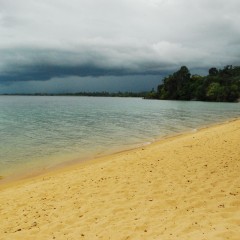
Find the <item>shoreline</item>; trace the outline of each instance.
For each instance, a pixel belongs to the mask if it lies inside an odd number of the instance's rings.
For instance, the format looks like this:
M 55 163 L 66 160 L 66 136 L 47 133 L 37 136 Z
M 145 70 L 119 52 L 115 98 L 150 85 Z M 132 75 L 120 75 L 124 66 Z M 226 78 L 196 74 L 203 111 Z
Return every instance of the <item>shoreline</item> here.
M 128 239 L 132 240 L 143 239 L 158 239 L 169 240 L 184 239 L 188 240 L 197 239 L 238 239 L 239 235 L 240 213 L 240 151 L 239 147 L 240 125 L 240 118 L 196 131 L 167 138 L 140 148 L 126 151 L 53 171 L 42 175 L 12 183 L 0 189 L 0 239 L 40 239 L 85 239 L 89 240 L 100 239 Z
M 160 144 L 165 141 L 170 140 L 175 138 L 195 133 L 196 132 L 213 127 L 240 120 L 240 117 L 235 117 L 222 121 L 200 126 L 194 129 L 179 132 L 170 134 L 155 138 L 155 140 L 150 142 L 145 142 L 134 144 L 130 148 L 126 147 L 118 151 L 110 151 L 110 153 L 102 154 L 98 156 L 81 159 L 77 158 L 67 160 L 51 166 L 39 167 L 29 169 L 26 171 L 20 171 L 15 174 L 10 175 L 6 176 L 0 176 L 0 190 L 7 187 L 12 186 L 16 183 L 17 184 L 33 179 L 43 176 L 60 172 L 84 165 L 93 164 L 99 161 L 104 161 L 105 158 L 110 158 L 120 154 L 129 152 L 153 145 L 154 144 Z

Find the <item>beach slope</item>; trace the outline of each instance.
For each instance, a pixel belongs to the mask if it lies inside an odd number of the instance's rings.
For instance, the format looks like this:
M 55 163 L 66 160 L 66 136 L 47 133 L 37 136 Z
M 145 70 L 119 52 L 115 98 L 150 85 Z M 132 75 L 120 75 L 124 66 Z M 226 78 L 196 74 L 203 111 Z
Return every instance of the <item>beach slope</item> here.
M 190 133 L 165 139 L 147 146 L 113 155 L 53 172 L 6 186 L 2 185 L 0 191 L 0 239 L 25 239 L 90 239 L 112 239 L 116 240 L 131 239 L 159 239 L 163 240 L 178 239 L 192 239 L 205 240 L 224 239 L 239 240 L 240 234 L 240 119 L 214 126 Z

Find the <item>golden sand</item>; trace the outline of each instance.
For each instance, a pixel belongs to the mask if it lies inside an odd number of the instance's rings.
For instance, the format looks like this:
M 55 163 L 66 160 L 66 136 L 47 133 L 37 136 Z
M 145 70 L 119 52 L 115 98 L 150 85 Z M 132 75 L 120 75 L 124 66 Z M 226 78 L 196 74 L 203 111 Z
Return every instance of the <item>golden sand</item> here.
M 105 239 L 121 240 L 126 239 L 157 239 L 161 240 L 180 239 L 185 240 L 189 239 L 204 240 L 225 239 L 240 240 L 240 119 L 231 122 L 211 127 L 195 132 L 169 138 L 142 148 L 116 154 L 83 164 L 44 175 L 5 187 L 0 190 L 0 239 L 18 240 L 39 239 Z

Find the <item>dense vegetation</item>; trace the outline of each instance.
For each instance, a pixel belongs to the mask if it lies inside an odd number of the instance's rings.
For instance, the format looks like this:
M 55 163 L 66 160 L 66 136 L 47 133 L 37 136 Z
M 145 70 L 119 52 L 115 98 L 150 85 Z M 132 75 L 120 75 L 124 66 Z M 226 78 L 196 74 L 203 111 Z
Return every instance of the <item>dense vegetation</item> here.
M 150 92 L 147 98 L 157 99 L 178 100 L 193 100 L 208 101 L 231 102 L 235 102 L 239 100 L 240 96 L 240 67 L 235 67 L 228 65 L 222 69 L 210 68 L 208 76 L 191 75 L 191 74 L 186 66 L 183 66 L 176 72 L 163 79 L 163 83 L 158 86 L 157 92 Z

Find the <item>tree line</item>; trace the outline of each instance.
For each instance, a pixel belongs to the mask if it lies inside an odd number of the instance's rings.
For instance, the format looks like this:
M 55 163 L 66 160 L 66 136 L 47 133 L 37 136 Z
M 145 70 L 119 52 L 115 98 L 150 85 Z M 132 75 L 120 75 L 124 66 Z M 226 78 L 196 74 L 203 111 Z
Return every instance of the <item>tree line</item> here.
M 120 92 L 122 91 L 116 92 L 109 92 L 104 91 L 100 92 L 85 92 L 67 93 L 14 93 L 6 94 L 8 93 L 2 94 L 0 94 L 0 95 L 4 95 L 9 96 L 7 95 L 14 96 L 78 96 L 97 97 L 136 97 L 147 98 L 147 97 L 149 94 L 149 92 Z
M 146 98 L 151 99 L 178 100 L 192 100 L 207 101 L 230 102 L 235 102 L 239 100 L 240 96 L 240 67 L 238 66 L 227 65 L 222 69 L 218 69 L 214 67 L 210 68 L 207 76 L 191 75 L 189 70 L 186 66 L 182 66 L 179 70 L 168 76 L 164 78 L 162 84 L 159 85 L 156 92 L 154 90 L 148 94 Z

